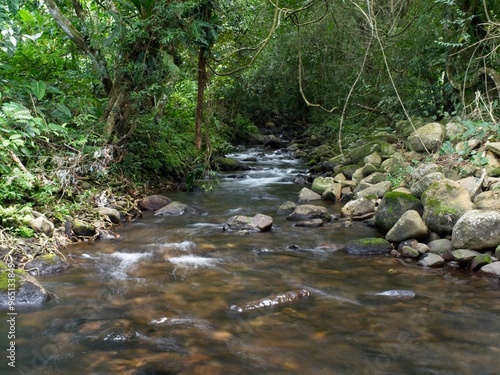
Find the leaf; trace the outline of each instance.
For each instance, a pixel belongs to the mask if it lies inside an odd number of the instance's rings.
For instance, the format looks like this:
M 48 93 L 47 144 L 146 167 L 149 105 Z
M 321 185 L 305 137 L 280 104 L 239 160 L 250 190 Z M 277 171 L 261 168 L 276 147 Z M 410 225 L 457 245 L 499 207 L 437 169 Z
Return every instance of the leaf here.
M 46 86 L 44 82 L 42 81 L 32 81 L 31 86 L 32 93 L 36 96 L 38 100 L 42 100 L 46 93 Z
M 8 8 L 13 17 L 14 16 L 15 16 L 19 10 L 19 0 L 7 0 L 7 1 Z

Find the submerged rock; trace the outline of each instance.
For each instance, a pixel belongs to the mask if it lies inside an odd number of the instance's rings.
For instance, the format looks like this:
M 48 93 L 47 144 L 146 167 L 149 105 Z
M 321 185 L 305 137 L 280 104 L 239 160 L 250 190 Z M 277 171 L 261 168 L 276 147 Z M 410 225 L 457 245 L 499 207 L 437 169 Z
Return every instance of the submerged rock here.
M 241 313 L 257 309 L 269 308 L 293 302 L 297 302 L 309 297 L 311 292 L 305 289 L 296 290 L 282 293 L 264 298 L 237 305 L 230 305 L 230 312 Z
M 345 246 L 345 250 L 348 254 L 355 255 L 386 255 L 391 251 L 392 247 L 390 243 L 386 240 L 382 238 L 364 238 L 366 239 L 361 239 L 349 241 Z
M 387 297 L 394 298 L 414 298 L 416 295 L 415 291 L 407 290 L 391 289 L 393 290 L 389 290 L 377 293 L 374 295 L 377 296 Z

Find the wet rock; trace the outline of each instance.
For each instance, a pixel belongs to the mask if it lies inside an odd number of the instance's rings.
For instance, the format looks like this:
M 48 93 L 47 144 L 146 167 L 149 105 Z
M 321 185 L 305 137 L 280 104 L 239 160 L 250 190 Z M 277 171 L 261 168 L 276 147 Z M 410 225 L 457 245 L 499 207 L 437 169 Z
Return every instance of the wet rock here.
M 445 264 L 445 260 L 440 256 L 436 254 L 430 253 L 425 253 L 420 259 L 417 263 L 418 266 L 425 267 L 436 268 L 441 267 Z
M 329 221 L 331 217 L 328 213 L 326 208 L 321 206 L 310 205 L 306 204 L 307 205 L 301 205 L 297 206 L 291 214 L 287 216 L 287 220 L 297 221 L 310 220 L 318 218 L 325 221 Z
M 25 306 L 40 305 L 51 299 L 54 296 L 48 291 L 32 276 L 24 272 L 17 271 L 15 274 L 16 283 L 15 305 L 18 306 L 24 305 Z M 7 288 L 0 290 L 0 306 L 4 307 L 9 306 L 9 298 Z M 7 279 L 8 271 L 1 271 L 2 279 L 4 274 Z
M 431 184 L 422 195 L 422 202 L 424 206 L 423 218 L 430 230 L 442 235 L 451 233 L 454 226 L 460 217 L 468 211 L 473 210 L 475 207 L 471 201 L 469 192 L 455 181 L 445 179 Z M 462 248 L 467 248 L 467 246 L 459 246 Z
M 423 206 L 419 199 L 409 193 L 395 191 L 386 193 L 377 210 L 375 217 L 375 221 L 376 225 L 384 230 L 389 231 L 406 211 L 413 210 L 420 214 L 423 212 Z
M 320 227 L 324 225 L 324 223 L 322 219 L 311 219 L 313 220 L 300 221 L 296 223 L 295 224 L 296 227 L 300 227 L 313 228 Z
M 409 149 L 414 151 L 421 152 L 437 152 L 440 148 L 445 138 L 445 129 L 440 123 L 434 122 L 433 123 L 429 123 L 419 128 L 410 135 L 407 140 Z
M 418 212 L 413 210 L 407 210 L 389 231 L 384 238 L 389 241 L 398 243 L 408 239 L 425 239 L 428 235 L 429 231 Z
M 139 334 L 131 329 L 124 329 L 122 330 L 118 330 L 103 334 L 100 339 L 102 341 L 112 343 L 124 343 L 133 341 L 137 339 Z
M 281 205 L 280 205 L 277 211 L 277 214 L 280 215 L 288 215 L 292 213 L 297 206 L 294 202 L 288 201 Z
M 363 239 L 353 240 L 348 242 L 345 247 L 345 251 L 349 254 L 354 255 L 386 255 L 391 251 L 392 247 L 389 242 L 382 238 L 367 238 Z
M 264 298 L 236 305 L 230 305 L 230 312 L 235 313 L 241 313 L 258 309 L 270 308 L 286 304 L 288 303 L 297 302 L 309 297 L 311 293 L 305 289 L 300 289 L 274 295 Z
M 491 257 L 487 254 L 482 254 L 475 256 L 471 261 L 468 268 L 468 269 L 472 271 L 476 271 L 480 269 L 482 267 L 488 264 L 492 263 L 492 261 Z
M 437 239 L 439 240 L 435 240 L 428 243 L 428 247 L 430 248 L 430 252 L 441 256 L 446 259 L 448 258 L 446 257 L 451 257 L 452 259 L 451 252 L 453 248 L 451 241 L 447 239 Z
M 60 272 L 68 268 L 69 266 L 68 262 L 60 257 L 54 254 L 49 254 L 40 256 L 29 262 L 25 265 L 24 269 L 32 275 L 35 276 L 55 273 Z
M 156 211 L 163 207 L 172 202 L 173 201 L 169 198 L 165 196 L 161 195 L 151 195 L 143 198 L 138 202 L 139 208 L 143 210 L 150 211 Z
M 495 210 L 473 210 L 464 214 L 457 222 L 452 233 L 452 244 L 455 249 L 464 248 L 474 250 L 479 250 L 491 248 L 494 248 L 500 244 L 500 212 Z
M 418 258 L 421 256 L 420 252 L 416 249 L 412 247 L 408 246 L 403 246 L 401 250 L 401 254 L 403 257 L 412 258 Z
M 82 237 L 93 237 L 97 233 L 96 229 L 92 224 L 86 223 L 80 220 L 75 220 L 71 222 L 71 230 L 75 236 Z
M 245 215 L 239 215 L 233 216 L 227 220 L 223 227 L 223 230 L 232 232 L 233 231 L 265 232 L 271 230 L 273 222 L 272 217 L 262 214 L 258 214 L 253 217 L 243 216 Z
M 101 214 L 108 217 L 114 224 L 116 224 L 120 223 L 121 216 L 119 211 L 115 209 L 107 207 L 98 207 L 97 206 L 96 211 Z
M 342 216 L 347 217 L 352 217 L 366 215 L 375 212 L 376 203 L 376 199 L 359 198 L 361 199 L 352 200 L 347 203 L 341 208 L 341 212 Z
M 463 249 L 459 249 L 451 252 L 452 255 L 456 261 L 463 265 L 468 263 L 474 258 L 479 255 L 482 255 L 478 252 L 473 250 Z
M 321 200 L 323 198 L 319 194 L 305 187 L 301 189 L 301 191 L 299 193 L 299 202 L 305 202 L 317 200 Z
M 500 262 L 496 262 L 485 265 L 479 271 L 483 274 L 487 276 L 498 278 L 500 278 Z
M 154 215 L 157 216 L 197 216 L 202 214 L 201 210 L 183 203 L 176 201 L 174 201 L 156 211 Z
M 389 290 L 381 292 L 375 294 L 375 296 L 387 297 L 392 298 L 414 298 L 416 295 L 415 291 L 407 290 L 391 289 L 393 290 Z
M 267 147 L 273 149 L 277 149 L 284 148 L 287 146 L 287 142 L 273 135 L 265 135 L 262 141 L 265 147 Z

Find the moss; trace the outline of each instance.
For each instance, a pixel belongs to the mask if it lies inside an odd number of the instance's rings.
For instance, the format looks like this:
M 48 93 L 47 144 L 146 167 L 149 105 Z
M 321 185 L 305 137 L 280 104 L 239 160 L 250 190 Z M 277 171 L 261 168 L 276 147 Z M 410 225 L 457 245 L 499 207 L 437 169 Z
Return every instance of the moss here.
M 413 195 L 412 194 L 399 191 L 393 191 L 385 194 L 384 198 L 389 199 L 403 199 L 414 202 L 418 202 L 419 200 L 418 198 Z
M 365 238 L 363 239 L 359 239 L 352 242 L 354 242 L 359 245 L 366 246 L 372 246 L 383 245 L 387 244 L 387 241 L 383 238 Z
M 5 263 L 1 261 L 0 262 L 0 291 L 6 291 L 8 290 L 9 280 L 9 269 Z M 17 290 L 20 288 L 21 284 L 21 280 L 19 276 L 20 275 L 25 273 L 24 271 L 16 269 L 16 270 L 12 271 L 14 272 L 14 276 L 15 288 Z
M 40 260 L 44 261 L 48 264 L 55 264 L 58 262 L 59 258 L 57 255 L 53 254 L 47 254 L 37 257 L 38 260 Z

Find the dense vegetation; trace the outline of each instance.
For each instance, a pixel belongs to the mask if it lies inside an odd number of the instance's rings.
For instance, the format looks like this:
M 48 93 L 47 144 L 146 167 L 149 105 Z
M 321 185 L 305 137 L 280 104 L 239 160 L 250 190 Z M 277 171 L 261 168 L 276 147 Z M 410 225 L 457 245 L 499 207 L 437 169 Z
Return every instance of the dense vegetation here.
M 56 223 L 63 223 L 67 216 L 83 209 L 93 195 L 110 187 L 115 192 L 134 195 L 159 184 L 188 182 L 208 169 L 210 158 L 247 139 L 270 120 L 284 130 L 294 127 L 336 144 L 350 144 L 363 131 L 392 126 L 399 119 L 421 116 L 439 120 L 457 115 L 496 124 L 500 83 L 500 9 L 496 0 L 347 0 L 99 0 L 8 0 L 0 5 L 0 223 L 1 231 L 28 237 L 35 233 L 22 221 L 27 208 L 40 210 Z

